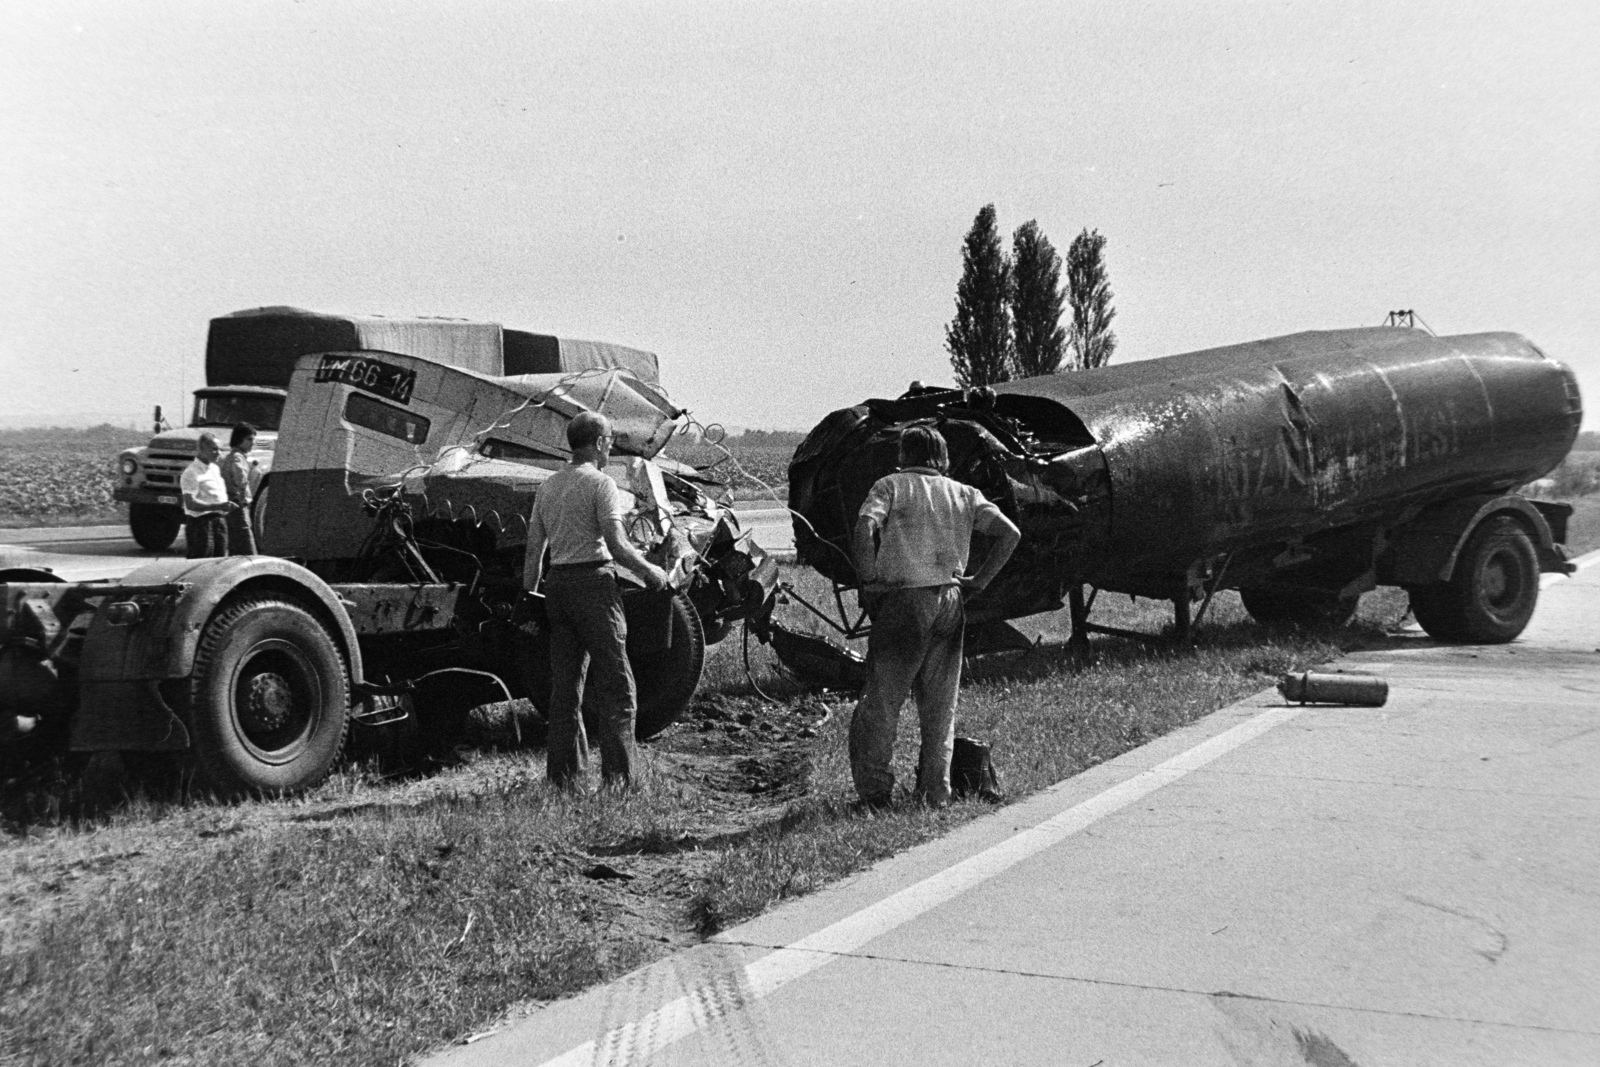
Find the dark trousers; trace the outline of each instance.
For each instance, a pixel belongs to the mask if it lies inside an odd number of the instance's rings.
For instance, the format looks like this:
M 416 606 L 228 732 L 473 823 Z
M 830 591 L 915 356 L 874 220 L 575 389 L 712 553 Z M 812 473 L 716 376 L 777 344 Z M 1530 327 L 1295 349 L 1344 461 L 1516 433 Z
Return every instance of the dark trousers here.
M 626 623 L 614 569 L 609 565 L 598 567 L 552 567 L 543 586 L 549 628 L 552 682 L 547 738 L 547 775 L 552 784 L 570 786 L 586 766 L 587 744 L 582 718 L 586 681 L 592 720 L 596 728 L 603 780 L 608 784 L 625 784 L 630 778 L 636 715 L 636 688 L 626 654 Z
M 228 541 L 227 554 L 236 555 L 256 555 L 256 548 L 252 529 L 250 523 L 250 510 L 243 507 L 240 511 L 232 512 L 226 516 L 227 535 Z
M 227 556 L 229 542 L 225 516 L 221 513 L 210 513 L 198 516 L 185 516 L 185 532 L 187 548 L 187 558 L 194 559 Z

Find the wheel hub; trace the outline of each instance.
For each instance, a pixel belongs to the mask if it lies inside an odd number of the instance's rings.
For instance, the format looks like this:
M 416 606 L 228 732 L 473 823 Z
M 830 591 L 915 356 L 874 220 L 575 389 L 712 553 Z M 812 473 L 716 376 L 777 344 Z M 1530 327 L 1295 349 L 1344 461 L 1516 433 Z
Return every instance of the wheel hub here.
M 241 717 L 245 729 L 252 733 L 269 733 L 282 729 L 290 720 L 293 710 L 293 694 L 287 681 L 280 675 L 274 672 L 262 672 L 251 677 L 247 683 L 244 705 Z
M 1513 578 L 1506 561 L 1497 555 L 1489 560 L 1483 570 L 1481 587 L 1486 598 L 1490 603 L 1498 607 L 1513 599 Z

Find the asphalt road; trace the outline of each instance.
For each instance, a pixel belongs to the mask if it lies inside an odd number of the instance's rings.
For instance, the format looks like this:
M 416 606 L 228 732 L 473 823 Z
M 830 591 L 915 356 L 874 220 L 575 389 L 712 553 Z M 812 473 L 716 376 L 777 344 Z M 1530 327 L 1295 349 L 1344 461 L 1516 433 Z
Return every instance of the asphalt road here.
M 1600 1064 L 1600 775 L 1600 565 L 1546 587 L 1535 619 L 1520 640 L 1504 646 L 1439 646 L 1416 634 L 1329 667 L 1384 676 L 1391 690 L 1384 708 L 1287 706 L 1275 692 L 1262 693 L 928 844 L 585 995 L 536 1008 L 510 1027 L 427 1060 L 434 1067 L 615 1064 L 908 1065 L 1311 1065 L 1329 1067 Z
M 99 526 L 0 530 L 0 569 L 11 567 L 48 568 L 68 581 L 120 578 L 150 559 L 184 556 L 184 542 L 181 534 L 173 547 L 165 552 L 152 552 L 139 548 L 123 526 Z M 757 543 L 780 558 L 792 558 L 793 536 L 788 513 L 781 509 L 737 509 L 741 523 L 753 531 Z

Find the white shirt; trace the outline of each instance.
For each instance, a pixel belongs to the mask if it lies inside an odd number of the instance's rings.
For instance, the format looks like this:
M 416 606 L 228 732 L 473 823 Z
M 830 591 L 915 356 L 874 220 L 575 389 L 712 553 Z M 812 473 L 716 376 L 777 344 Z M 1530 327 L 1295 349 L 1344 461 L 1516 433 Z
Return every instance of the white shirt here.
M 228 499 L 226 487 L 220 468 L 216 463 L 206 463 L 197 457 L 184 470 L 180 479 L 180 491 L 202 504 L 224 504 Z M 186 498 L 184 504 L 185 516 L 196 517 L 207 513 L 191 511 Z
M 879 479 L 872 487 L 858 514 L 868 519 L 880 534 L 872 584 L 908 588 L 952 585 L 966 571 L 973 529 L 991 533 L 1004 520 L 1004 514 L 977 489 L 939 474 L 930 468 L 907 468 Z

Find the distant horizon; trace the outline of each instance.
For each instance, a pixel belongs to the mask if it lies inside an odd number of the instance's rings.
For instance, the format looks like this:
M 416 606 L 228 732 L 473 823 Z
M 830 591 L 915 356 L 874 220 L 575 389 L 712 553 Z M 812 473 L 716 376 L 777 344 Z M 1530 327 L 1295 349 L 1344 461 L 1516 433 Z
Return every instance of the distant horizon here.
M 155 403 L 183 412 L 202 377 L 208 319 L 258 305 L 492 321 L 547 334 L 612 341 L 657 353 L 668 395 L 705 422 L 809 428 L 830 411 L 922 381 L 953 382 L 944 343 L 973 216 L 992 202 L 1003 242 L 1031 219 L 1062 254 L 1083 228 L 1103 234 L 1122 363 L 1314 330 L 1379 325 L 1391 309 L 1412 308 L 1440 335 L 1514 330 L 1575 370 L 1584 392 L 1600 398 L 1600 161 L 1594 134 L 1600 87 L 1600 5 L 1575 1 L 1157 0 L 1041 4 L 1033 0 L 831 0 L 802 4 L 655 3 L 454 5 L 438 1 L 132 5 L 105 0 L 0 7 L 0 373 L 0 417 L 59 422 L 67 411 L 142 423 Z

